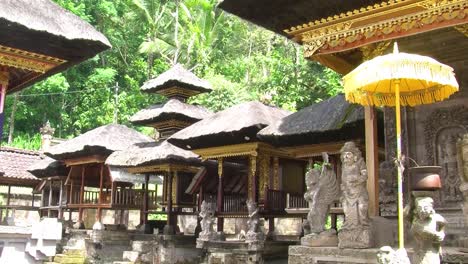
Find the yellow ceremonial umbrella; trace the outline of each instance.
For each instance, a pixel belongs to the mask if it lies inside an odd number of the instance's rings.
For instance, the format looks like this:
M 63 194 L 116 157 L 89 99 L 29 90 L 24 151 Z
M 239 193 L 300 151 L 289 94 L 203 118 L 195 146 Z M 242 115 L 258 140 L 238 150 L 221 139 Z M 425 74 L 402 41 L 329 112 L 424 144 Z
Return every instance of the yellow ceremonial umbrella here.
M 401 165 L 401 134 L 400 105 L 407 106 L 413 106 L 423 104 L 428 104 L 443 100 L 447 98 L 458 90 L 458 85 L 451 67 L 440 63 L 432 58 L 415 54 L 399 53 L 397 43 L 395 43 L 393 53 L 377 57 L 371 60 L 365 62 L 348 74 L 343 77 L 343 82 L 346 99 L 351 102 L 367 106 L 396 106 L 396 114 L 397 152 L 397 160 Z M 403 217 L 402 166 L 398 166 L 398 230 L 399 248 L 404 248 Z

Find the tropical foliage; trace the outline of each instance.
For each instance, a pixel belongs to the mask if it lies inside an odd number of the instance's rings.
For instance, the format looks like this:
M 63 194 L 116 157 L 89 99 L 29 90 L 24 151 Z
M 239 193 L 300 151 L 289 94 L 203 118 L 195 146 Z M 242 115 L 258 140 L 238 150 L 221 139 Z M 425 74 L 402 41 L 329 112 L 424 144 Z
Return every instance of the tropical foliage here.
M 162 102 L 166 99 L 158 95 L 140 94 L 139 87 L 148 79 L 154 77 L 168 69 L 176 63 L 180 63 L 201 77 L 211 82 L 214 89 L 213 93 L 196 96 L 191 101 L 215 110 L 220 110 L 244 101 L 258 100 L 294 111 L 338 93 L 341 87 L 338 74 L 315 63 L 304 59 L 301 47 L 282 37 L 226 13 L 219 9 L 215 0 L 54 0 L 59 4 L 92 24 L 109 38 L 113 48 L 61 74 L 56 75 L 25 90 L 16 96 L 7 96 L 5 133 L 11 132 L 11 144 L 28 145 L 17 142 L 35 138 L 40 128 L 48 119 L 56 131 L 55 137 L 69 138 L 101 125 L 113 122 L 117 122 L 129 125 L 128 118 L 138 110 L 151 104 Z

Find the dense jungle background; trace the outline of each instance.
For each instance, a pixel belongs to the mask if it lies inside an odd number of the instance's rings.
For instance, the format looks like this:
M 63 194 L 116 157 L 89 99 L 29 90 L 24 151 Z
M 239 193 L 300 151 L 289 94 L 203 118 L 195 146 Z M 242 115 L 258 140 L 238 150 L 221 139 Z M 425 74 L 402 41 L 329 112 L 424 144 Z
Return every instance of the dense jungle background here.
M 139 88 L 147 80 L 155 77 L 178 62 L 212 84 L 213 92 L 192 98 L 191 103 L 201 104 L 215 111 L 221 110 L 245 101 L 257 100 L 295 111 L 338 93 L 341 89 L 339 76 L 334 72 L 316 63 L 304 59 L 301 47 L 283 37 L 244 21 L 217 8 L 218 0 L 53 0 L 58 4 L 92 24 L 108 38 L 113 48 L 61 74 L 55 75 L 19 93 L 8 95 L 6 109 L 5 138 L 10 146 L 32 149 L 38 149 L 40 145 L 39 128 L 48 120 L 56 130 L 55 137 L 70 138 L 104 124 L 115 122 L 131 126 L 127 119 L 139 110 L 152 104 L 164 102 L 165 98 L 155 95 L 140 93 Z M 151 129 L 137 128 L 147 134 L 152 133 Z

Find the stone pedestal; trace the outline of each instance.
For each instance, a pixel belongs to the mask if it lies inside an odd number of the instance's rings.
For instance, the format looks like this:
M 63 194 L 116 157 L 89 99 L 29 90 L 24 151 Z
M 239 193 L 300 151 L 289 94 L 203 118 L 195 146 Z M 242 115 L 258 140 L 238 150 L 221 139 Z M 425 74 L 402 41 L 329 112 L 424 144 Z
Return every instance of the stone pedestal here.
M 247 232 L 247 233 L 245 237 L 245 242 L 249 243 L 263 241 L 265 240 L 265 235 L 261 232 Z
M 369 227 L 363 227 L 365 226 L 349 230 L 343 229 L 339 231 L 338 235 L 339 245 L 338 243 L 339 248 L 353 248 L 358 249 L 371 248 L 373 245 L 373 238 L 371 230 Z
M 305 246 L 314 247 L 334 247 L 338 246 L 338 238 L 335 230 L 329 230 L 318 234 L 310 234 L 305 236 L 301 238 L 301 245 Z
M 342 249 L 335 247 L 318 247 L 296 246 L 289 246 L 289 253 L 288 264 L 318 263 L 344 263 L 348 264 L 357 263 L 377 263 L 376 254 L 377 256 L 378 249 Z

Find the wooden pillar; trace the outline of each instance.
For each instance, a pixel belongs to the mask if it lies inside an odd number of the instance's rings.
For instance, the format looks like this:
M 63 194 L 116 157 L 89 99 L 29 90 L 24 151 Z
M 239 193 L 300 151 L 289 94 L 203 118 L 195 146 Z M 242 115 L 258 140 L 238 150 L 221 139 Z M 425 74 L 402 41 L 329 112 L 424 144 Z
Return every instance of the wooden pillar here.
M 7 201 L 6 203 L 7 207 L 5 211 L 6 211 L 6 217 L 10 216 L 9 215 L 9 209 L 11 194 L 11 186 L 12 185 L 8 184 L 7 197 Z
M 379 216 L 379 177 L 378 173 L 379 165 L 378 157 L 377 124 L 377 120 L 378 118 L 374 108 L 369 106 L 364 107 L 365 111 L 365 131 L 366 153 L 366 160 L 368 176 L 367 185 L 369 196 L 369 216 Z
M 33 189 L 32 196 L 31 207 L 34 207 L 35 197 L 34 191 Z
M 204 190 L 203 185 L 201 185 L 199 190 L 198 205 L 198 210 L 200 213 L 201 209 L 201 204 L 203 203 L 204 197 Z
M 224 208 L 224 198 L 223 177 L 223 158 L 218 158 L 218 180 L 217 201 L 217 210 L 218 214 L 222 213 Z M 223 232 L 224 226 L 224 218 L 218 216 L 217 221 L 218 219 L 217 226 L 217 231 L 219 232 Z
M 61 179 L 60 182 L 60 189 L 59 193 L 58 210 L 58 219 L 63 219 L 63 215 L 62 200 L 63 193 L 64 183 Z
M 85 169 L 85 165 L 82 165 L 81 181 L 80 192 L 80 204 L 83 204 L 84 200 L 84 185 Z
M 173 179 L 173 175 L 171 171 L 169 171 L 168 180 L 168 185 L 167 196 L 168 194 L 167 201 L 167 225 L 171 227 L 174 221 L 173 208 L 172 209 L 173 197 L 172 193 L 173 191 L 172 185 Z
M 49 187 L 48 208 L 49 206 L 48 211 L 48 216 L 49 218 L 52 217 L 51 212 L 51 206 L 53 206 L 52 202 L 53 196 L 53 180 L 49 180 Z
M 97 210 L 96 218 L 96 222 L 101 222 L 102 216 L 102 204 L 104 203 L 103 194 L 103 190 L 104 172 L 104 165 L 105 164 L 101 163 L 100 168 L 100 173 L 99 192 L 99 198 L 98 200 L 100 205 Z
M 84 199 L 84 183 L 85 169 L 85 165 L 82 165 L 81 178 L 80 195 L 80 201 L 79 214 L 78 222 L 81 224 L 83 223 L 83 207 L 81 207 L 83 203 Z
M 0 67 L 0 146 L 1 146 L 3 131 L 4 113 L 4 109 L 6 94 L 8 84 L 9 80 L 9 72 L 8 72 L 6 67 L 2 67 L 1 69 Z
M 112 206 L 115 202 L 116 196 L 116 192 L 117 190 L 115 182 L 112 181 L 111 186 L 111 196 L 110 201 L 111 199 L 111 204 Z
M 257 156 L 253 155 L 250 156 L 249 164 L 249 168 L 248 185 L 248 199 L 250 200 L 258 203 L 258 199 L 257 182 L 256 172 L 257 160 Z
M 143 208 L 143 224 L 147 224 L 148 218 L 148 214 L 149 208 L 148 204 L 149 200 L 149 194 L 148 196 L 149 188 L 149 174 L 145 174 L 145 182 L 144 189 Z

